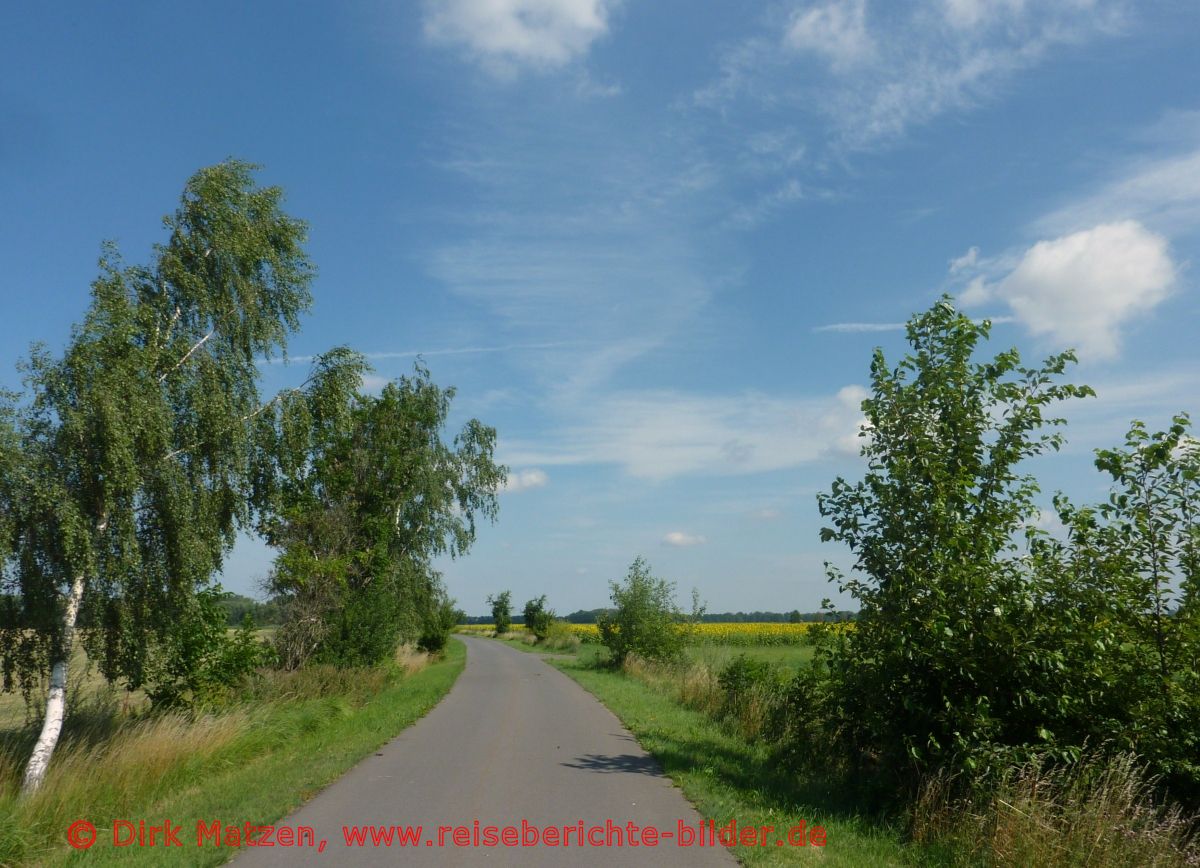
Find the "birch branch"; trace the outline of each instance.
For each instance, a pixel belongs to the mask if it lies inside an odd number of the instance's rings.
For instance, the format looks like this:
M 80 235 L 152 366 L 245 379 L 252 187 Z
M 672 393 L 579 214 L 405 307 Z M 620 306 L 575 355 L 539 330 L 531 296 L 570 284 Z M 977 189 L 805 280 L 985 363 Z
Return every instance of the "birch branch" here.
M 215 332 L 215 328 L 211 330 L 186 353 L 172 368 L 160 375 L 157 382 L 161 383 L 172 373 L 178 369 L 198 350 L 212 337 Z

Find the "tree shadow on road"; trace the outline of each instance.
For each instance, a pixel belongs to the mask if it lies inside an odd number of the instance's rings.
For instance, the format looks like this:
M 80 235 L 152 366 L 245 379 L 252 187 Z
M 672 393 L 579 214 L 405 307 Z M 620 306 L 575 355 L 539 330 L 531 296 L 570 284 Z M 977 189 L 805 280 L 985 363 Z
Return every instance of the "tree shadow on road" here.
M 559 764 L 565 767 L 600 773 L 631 773 L 648 775 L 658 777 L 664 777 L 662 769 L 652 757 L 644 754 L 631 754 L 609 755 L 590 754 L 575 758 L 575 762 L 564 762 Z

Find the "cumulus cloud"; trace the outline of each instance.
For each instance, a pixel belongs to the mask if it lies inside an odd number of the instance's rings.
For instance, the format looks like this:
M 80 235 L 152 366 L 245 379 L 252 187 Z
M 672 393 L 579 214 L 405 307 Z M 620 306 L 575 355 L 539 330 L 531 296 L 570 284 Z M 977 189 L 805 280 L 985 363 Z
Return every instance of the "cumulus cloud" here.
M 797 10 L 790 21 L 785 36 L 785 44 L 795 50 L 811 52 L 824 57 L 836 72 L 860 65 L 875 55 L 875 44 L 867 30 L 865 0 L 835 0 L 824 4 Z
M 676 547 L 690 547 L 700 545 L 706 543 L 706 538 L 702 535 L 695 535 L 680 531 L 674 531 L 668 533 L 662 540 L 663 544 Z
M 464 48 L 493 72 L 509 75 L 519 67 L 552 68 L 563 66 L 587 52 L 593 42 L 607 33 L 613 0 L 439 0 L 425 5 L 424 33 L 432 43 Z
M 1066 529 L 1062 522 L 1060 517 L 1056 511 L 1049 509 L 1039 509 L 1037 516 L 1029 523 L 1033 526 L 1053 536 L 1061 536 L 1065 535 Z
M 1010 274 L 991 285 L 976 277 L 961 298 L 963 304 L 977 304 L 994 299 L 1005 302 L 1029 332 L 1052 339 L 1056 344 L 1076 347 L 1082 356 L 1095 359 L 1111 359 L 1119 353 L 1121 329 L 1137 317 L 1151 311 L 1170 295 L 1177 273 L 1166 239 L 1132 220 L 1104 224 L 1050 240 L 1040 241 L 1025 251 Z
M 548 475 L 542 470 L 535 468 L 510 473 L 502 490 L 508 493 L 515 493 L 543 487 L 548 484 Z

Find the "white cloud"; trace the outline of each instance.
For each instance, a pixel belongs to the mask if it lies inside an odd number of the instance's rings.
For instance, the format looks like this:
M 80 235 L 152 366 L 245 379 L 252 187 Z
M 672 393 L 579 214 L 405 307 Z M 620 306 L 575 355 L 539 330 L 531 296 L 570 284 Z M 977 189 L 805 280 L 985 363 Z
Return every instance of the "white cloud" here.
M 1060 516 L 1056 511 L 1049 509 L 1039 509 L 1037 516 L 1029 524 L 1053 536 L 1060 537 L 1065 535 L 1066 529 L 1061 520 Z
M 905 329 L 905 323 L 900 322 L 888 323 L 856 322 L 843 322 L 817 326 L 811 329 L 816 332 L 851 333 L 873 333 L 878 332 L 901 331 Z
M 389 378 L 380 376 L 373 374 L 364 374 L 361 378 L 361 388 L 365 391 L 371 393 L 379 393 L 390 382 Z
M 737 228 L 751 228 L 791 204 L 805 198 L 804 188 L 796 178 L 790 178 L 776 189 L 762 195 L 752 203 L 738 208 L 731 215 L 728 223 Z
M 609 19 L 614 3 L 609 0 L 427 0 L 425 7 L 424 33 L 435 44 L 462 46 L 494 72 L 510 75 L 519 65 L 541 68 L 561 67 L 587 52 L 593 42 L 607 33 Z
M 543 487 L 548 484 L 548 476 L 543 470 L 532 468 L 522 471 L 510 472 L 503 489 L 505 493 L 515 493 Z
M 974 307 L 985 303 L 991 300 L 993 292 L 983 275 L 974 276 L 959 296 L 959 301 L 963 307 Z
M 1068 419 L 1068 449 L 1087 455 L 1093 448 L 1109 448 L 1123 441 L 1131 419 L 1144 419 L 1151 430 L 1160 430 L 1170 424 L 1171 417 L 1182 409 L 1200 407 L 1200 368 L 1193 364 L 1165 368 L 1142 370 L 1135 374 L 1121 373 L 1112 379 L 1086 380 L 1095 390 L 1097 398 L 1067 404 L 1064 414 Z
M 796 3 L 774 39 L 758 33 L 733 46 L 722 56 L 719 78 L 694 94 L 696 104 L 726 110 L 732 101 L 743 97 L 784 115 L 793 124 L 796 115 L 815 107 L 827 117 L 829 142 L 835 151 L 871 149 L 903 137 L 909 129 L 952 111 L 966 110 L 992 97 L 1016 73 L 1035 66 L 1068 47 L 1123 30 L 1127 0 L 925 0 L 902 4 L 856 0 L 827 0 L 823 3 Z M 815 55 L 828 62 L 827 74 L 797 73 L 795 59 Z
M 867 392 L 861 386 L 850 386 L 825 399 L 791 399 L 752 393 L 729 396 L 709 396 L 662 391 L 645 391 L 610 395 L 575 409 L 571 422 L 535 442 L 502 441 L 500 459 L 513 464 L 616 464 L 633 477 L 660 480 L 687 475 L 729 476 L 774 471 L 836 456 L 857 455 L 859 443 L 858 433 L 862 418 L 860 405 Z
M 704 544 L 707 539 L 702 535 L 694 535 L 679 531 L 668 532 L 662 540 L 663 544 L 678 547 L 689 547 Z
M 772 521 L 778 519 L 782 513 L 778 509 L 770 508 L 764 508 L 757 510 L 753 513 L 754 517 L 762 521 Z
M 1131 220 L 1103 224 L 1054 239 L 1040 241 L 1027 249 L 1011 273 L 990 286 L 977 277 L 960 300 L 975 304 L 994 299 L 1007 303 L 1019 321 L 1035 335 L 1046 336 L 1059 345 L 1076 347 L 1082 356 L 1098 359 L 1112 358 L 1119 353 L 1121 328 L 1139 316 L 1150 312 L 1170 295 L 1178 270 L 1170 255 L 1166 239 Z
M 972 246 L 962 255 L 950 261 L 949 270 L 952 275 L 967 269 L 973 268 L 977 264 L 979 256 L 979 248 L 976 246 Z
M 1055 210 L 1038 221 L 1035 228 L 1048 232 L 1072 231 L 1101 222 L 1128 219 L 1148 223 L 1163 231 L 1186 230 L 1200 225 L 1200 147 L 1186 152 L 1137 162 L 1123 174 L 1104 183 L 1097 192 Z M 1200 136 L 1198 130 L 1191 135 L 1193 143 Z
M 1024 12 L 1028 0 L 941 0 L 946 18 L 956 29 L 971 29 L 979 27 L 998 17 L 1010 16 Z M 1092 6 L 1091 2 L 1077 3 L 1076 6 Z
M 875 43 L 867 31 L 865 0 L 833 0 L 827 3 L 797 10 L 790 21 L 785 36 L 785 43 L 792 49 L 815 53 L 826 59 L 835 71 L 846 70 L 872 59 L 875 54 Z

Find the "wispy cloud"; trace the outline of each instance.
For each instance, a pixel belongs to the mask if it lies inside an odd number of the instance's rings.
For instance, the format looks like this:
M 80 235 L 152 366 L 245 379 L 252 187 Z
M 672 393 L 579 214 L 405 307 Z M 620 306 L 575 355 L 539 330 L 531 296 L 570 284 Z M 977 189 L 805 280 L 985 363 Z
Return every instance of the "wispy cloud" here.
M 535 441 L 503 440 L 500 445 L 501 458 L 509 464 L 544 465 L 612 464 L 621 467 L 628 475 L 655 481 L 688 475 L 725 476 L 768 472 L 838 456 L 857 455 L 865 389 L 850 385 L 831 397 L 807 399 L 784 398 L 755 393 L 727 396 L 645 391 L 611 394 L 570 412 L 565 424 L 549 430 Z
M 705 536 L 701 535 L 687 533 L 682 531 L 673 531 L 666 534 L 662 541 L 664 545 L 675 547 L 691 547 L 704 544 L 706 540 Z
M 877 47 L 874 39 L 868 31 L 866 20 L 866 0 L 832 0 L 825 3 L 797 8 L 793 13 L 785 31 L 784 42 L 788 47 L 801 52 L 811 52 L 826 59 L 834 71 L 845 72 L 876 59 Z
M 564 341 L 555 341 L 491 346 L 479 346 L 444 348 L 421 350 L 382 351 L 362 353 L 366 359 L 374 361 L 409 358 L 480 354 L 503 353 L 518 351 L 554 349 L 578 345 L 574 342 Z M 281 358 L 263 359 L 262 364 L 283 364 L 287 362 L 312 362 L 317 356 L 309 355 L 290 355 L 286 361 Z M 369 377 L 372 381 L 381 379 L 377 377 Z
M 1001 85 L 1020 71 L 1038 65 L 1057 50 L 1121 31 L 1127 17 L 1124 0 L 1074 0 L 1058 3 L 1033 3 L 1016 0 L 984 3 L 979 0 L 926 0 L 908 5 L 858 0 L 790 3 L 785 14 L 768 16 L 763 31 L 733 46 L 723 55 L 719 77 L 695 93 L 696 104 L 724 108 L 738 100 L 754 101 L 780 114 L 799 114 L 809 106 L 819 106 L 829 127 L 829 144 L 840 149 L 859 150 L 886 145 L 918 126 L 950 111 L 968 109 L 991 98 Z
M 1069 403 L 1064 412 L 1069 421 L 1066 431 L 1070 451 L 1085 452 L 1095 448 L 1107 448 L 1121 443 L 1132 419 L 1141 419 L 1153 430 L 1165 428 L 1176 413 L 1200 407 L 1200 368 L 1191 363 L 1174 367 L 1143 370 L 1136 375 L 1128 374 L 1113 375 L 1099 379 L 1083 378 L 1096 392 L 1096 399 Z
M 750 203 L 734 210 L 729 219 L 728 225 L 741 229 L 749 229 L 793 203 L 805 199 L 805 190 L 798 179 L 790 178 L 774 189 L 761 195 Z
M 435 349 L 429 350 L 413 350 L 374 352 L 364 354 L 369 360 L 380 360 L 419 357 L 429 357 L 472 354 L 506 353 L 516 351 L 554 349 L 577 345 L 572 342 L 564 341 L 525 343 L 494 346 L 483 346 Z
M 693 328 L 724 276 L 696 229 L 714 208 L 708 194 L 712 179 L 705 159 L 682 150 L 662 129 L 648 127 L 615 135 L 589 108 L 570 102 L 553 124 L 546 125 L 544 107 L 515 101 L 486 108 L 485 133 L 465 137 L 457 129 L 447 132 L 443 167 L 469 166 L 459 174 L 468 182 L 473 207 L 451 213 L 441 241 L 422 252 L 425 270 L 451 297 L 456 307 L 488 321 L 490 331 L 520 344 L 547 344 L 541 349 L 514 361 L 544 393 L 548 404 L 582 401 L 650 353 L 668 350 L 681 334 Z M 530 129 L 547 130 L 531 138 Z
M 1190 146 L 1181 152 L 1150 158 L 1136 159 L 1113 177 L 1102 183 L 1098 190 L 1068 203 L 1039 219 L 1034 228 L 1041 232 L 1068 232 L 1116 220 L 1134 219 L 1171 234 L 1200 228 L 1200 122 L 1190 136 Z
M 817 332 L 848 333 L 867 333 L 901 331 L 905 329 L 905 322 L 882 322 L 878 323 L 868 322 L 842 322 L 813 327 L 812 331 Z

